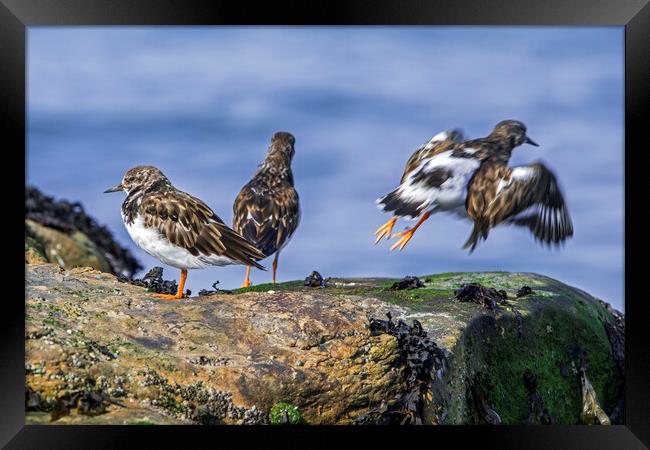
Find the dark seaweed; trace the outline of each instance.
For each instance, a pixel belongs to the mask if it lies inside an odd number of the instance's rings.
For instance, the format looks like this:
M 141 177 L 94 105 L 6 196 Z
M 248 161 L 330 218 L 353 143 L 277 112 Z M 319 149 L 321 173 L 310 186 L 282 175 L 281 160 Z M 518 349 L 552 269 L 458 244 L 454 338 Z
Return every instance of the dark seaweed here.
M 97 247 L 106 258 L 114 275 L 124 275 L 130 277 L 143 268 L 127 248 L 123 247 L 116 242 L 107 228 L 100 225 L 86 213 L 82 205 L 78 202 L 71 203 L 65 200 L 54 201 L 53 197 L 47 196 L 34 187 L 26 187 L 25 194 L 25 217 L 41 224 L 64 232 L 68 234 L 77 231 L 84 233 Z
M 470 301 L 482 305 L 487 309 L 494 310 L 496 306 L 497 302 L 502 302 L 507 299 L 507 295 L 506 291 L 489 288 L 477 283 L 470 283 L 461 285 L 461 288 L 454 291 L 455 298 L 461 301 L 466 302 Z
M 178 286 L 176 280 L 163 280 L 163 268 L 156 266 L 144 275 L 144 277 L 140 279 L 134 279 L 124 276 L 118 276 L 118 281 L 125 282 L 138 286 L 144 287 L 151 292 L 165 294 L 176 294 L 178 290 Z M 187 290 L 186 292 L 189 297 L 191 291 Z
M 312 271 L 310 275 L 305 278 L 304 283 L 305 286 L 314 287 L 325 287 L 325 282 L 323 278 L 320 273 L 316 271 Z
M 422 424 L 425 398 L 431 387 L 433 374 L 438 370 L 442 370 L 445 365 L 445 354 L 427 335 L 419 321 L 414 320 L 412 327 L 400 320 L 396 323 L 392 321 L 391 314 L 387 313 L 388 320 L 370 319 L 369 327 L 371 334 L 376 335 L 384 333 L 389 334 L 397 338 L 399 348 L 401 353 L 399 363 L 404 365 L 403 380 L 406 388 L 397 401 L 389 405 L 384 402 L 377 410 L 370 412 L 357 420 L 357 423 L 398 424 Z
M 390 288 L 392 290 L 409 290 L 424 287 L 424 283 L 416 276 L 407 276 L 399 281 L 394 283 Z
M 211 290 L 201 289 L 198 294 L 200 296 L 204 296 L 221 293 L 222 294 L 230 294 L 234 293 L 230 290 L 223 290 L 218 288 L 219 281 L 217 280 L 216 282 L 212 284 L 213 290 Z
M 26 411 L 43 411 L 50 412 L 50 420 L 54 421 L 69 414 L 72 409 L 76 409 L 77 413 L 87 415 L 97 415 L 105 413 L 106 409 L 109 404 L 124 405 L 112 399 L 102 391 L 82 389 L 66 392 L 62 395 L 48 401 L 39 394 L 29 387 L 27 387 L 25 393 L 25 405 Z
M 523 286 L 517 291 L 516 296 L 517 298 L 525 296 L 530 294 L 534 291 L 531 290 L 533 289 L 528 286 Z

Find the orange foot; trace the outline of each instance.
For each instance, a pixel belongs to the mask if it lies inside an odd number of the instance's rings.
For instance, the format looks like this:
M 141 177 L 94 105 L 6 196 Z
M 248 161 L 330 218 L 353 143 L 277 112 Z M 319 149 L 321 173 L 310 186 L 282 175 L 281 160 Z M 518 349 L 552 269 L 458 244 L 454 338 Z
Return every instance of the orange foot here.
M 376 245 L 384 236 L 387 236 L 387 238 L 390 238 L 390 235 L 398 217 L 394 216 L 387 222 L 379 228 L 376 230 L 374 234 L 378 236 L 375 242 Z
M 403 249 L 411 239 L 415 233 L 416 228 L 394 234 L 394 237 L 401 237 L 401 239 L 391 246 L 390 250 L 393 251 L 398 247 L 401 252 Z
M 395 237 L 401 237 L 401 239 L 392 246 L 391 245 L 390 251 L 394 251 L 398 246 L 401 252 L 403 249 L 411 239 L 414 234 L 424 221 L 426 221 L 430 216 L 432 212 L 425 212 L 421 217 L 415 226 L 402 232 L 394 234 Z
M 242 284 L 240 288 L 247 288 L 251 286 L 251 282 L 249 280 L 245 280 Z
M 181 299 L 184 297 L 182 293 L 172 294 L 166 294 L 154 293 L 153 296 L 157 298 L 176 299 Z

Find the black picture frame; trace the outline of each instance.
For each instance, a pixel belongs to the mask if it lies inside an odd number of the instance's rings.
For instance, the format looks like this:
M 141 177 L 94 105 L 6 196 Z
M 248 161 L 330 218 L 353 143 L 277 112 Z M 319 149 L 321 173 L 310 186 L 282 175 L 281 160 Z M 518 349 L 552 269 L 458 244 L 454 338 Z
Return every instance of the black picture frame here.
M 18 186 L 21 166 L 25 174 L 26 129 L 26 30 L 33 26 L 126 25 L 493 25 L 625 26 L 625 287 L 626 309 L 626 425 L 606 427 L 569 426 L 492 427 L 474 426 L 405 428 L 366 427 L 325 429 L 329 437 L 360 438 L 379 441 L 384 445 L 400 440 L 407 446 L 412 438 L 423 439 L 433 445 L 462 445 L 472 441 L 491 448 L 587 448 L 637 449 L 650 444 L 650 359 L 645 345 L 649 342 L 644 291 L 642 238 L 645 225 L 643 215 L 647 209 L 642 184 L 645 180 L 641 154 L 647 150 L 643 134 L 649 123 L 646 110 L 650 99 L 650 6 L 647 0 L 475 0 L 417 1 L 359 0 L 316 2 L 242 2 L 211 0 L 0 0 L 0 127 L 4 128 L 5 179 L 14 180 L 5 184 L 7 219 L 17 234 L 24 226 L 24 220 L 13 213 L 25 196 Z M 323 444 L 332 445 L 331 440 L 315 439 L 314 435 L 325 427 L 262 428 L 232 427 L 117 427 L 75 426 L 26 426 L 24 422 L 24 304 L 20 302 L 20 283 L 5 283 L 0 371 L 0 405 L 2 412 L 0 443 L 8 448 L 128 448 L 139 437 L 147 440 L 146 448 L 157 448 L 159 441 L 168 443 L 181 438 L 187 447 L 187 432 L 212 441 L 211 446 L 232 448 L 221 440 L 224 436 L 241 440 L 256 436 L 266 440 L 275 437 L 284 441 L 283 447 L 311 448 Z M 5 252 L 15 253 L 15 260 L 8 264 L 17 271 L 24 254 L 20 241 L 4 233 Z

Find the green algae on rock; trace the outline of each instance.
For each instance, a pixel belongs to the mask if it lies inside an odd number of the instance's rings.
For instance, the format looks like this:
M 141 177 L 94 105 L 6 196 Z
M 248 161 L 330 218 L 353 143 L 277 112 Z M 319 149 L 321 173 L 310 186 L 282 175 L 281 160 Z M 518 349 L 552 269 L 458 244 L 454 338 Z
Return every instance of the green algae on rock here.
M 582 402 L 581 367 L 585 370 L 600 408 L 608 415 L 618 406 L 623 380 L 620 357 L 613 352 L 608 329 L 619 326 L 622 316 L 587 294 L 550 278 L 528 273 L 451 273 L 423 276 L 424 286 L 413 290 L 390 290 L 395 279 L 329 279 L 326 288 L 305 287 L 303 281 L 265 285 L 180 300 L 155 299 L 141 287 L 118 282 L 114 276 L 87 268 L 64 270 L 53 264 L 28 264 L 26 268 L 26 397 L 27 423 L 105 423 L 109 424 L 168 423 L 227 424 L 274 423 L 273 408 L 282 403 L 295 407 L 306 424 L 349 424 L 379 408 L 388 408 L 410 388 L 404 377 L 404 361 L 395 337 L 387 334 L 373 335 L 369 330 L 370 317 L 381 318 L 388 314 L 411 325 L 415 319 L 445 355 L 446 369 L 432 374 L 429 388 L 423 390 L 422 422 L 442 424 L 487 423 L 522 424 L 538 418 L 564 424 L 581 423 Z M 454 290 L 467 283 L 477 283 L 507 292 L 507 301 L 488 311 L 478 304 L 454 300 Z M 532 292 L 517 299 L 516 292 L 524 285 L 532 287 Z
M 302 423 L 303 419 L 297 406 L 284 402 L 277 402 L 271 409 L 269 415 L 270 424 L 275 425 L 297 425 Z

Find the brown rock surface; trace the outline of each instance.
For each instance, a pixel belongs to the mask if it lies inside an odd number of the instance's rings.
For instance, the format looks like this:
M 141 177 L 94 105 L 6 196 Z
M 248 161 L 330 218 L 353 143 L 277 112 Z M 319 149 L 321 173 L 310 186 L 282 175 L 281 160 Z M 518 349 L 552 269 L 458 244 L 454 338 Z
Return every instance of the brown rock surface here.
M 582 403 L 579 373 L 571 367 L 587 367 L 595 399 L 609 415 L 620 397 L 622 377 L 604 324 L 617 324 L 610 307 L 583 292 L 541 275 L 513 273 L 450 273 L 423 277 L 423 288 L 392 291 L 393 279 L 328 279 L 326 288 L 305 287 L 303 281 L 257 286 L 243 290 L 178 300 L 155 299 L 143 288 L 119 282 L 115 276 L 89 268 L 65 270 L 54 264 L 27 264 L 26 269 L 26 397 L 27 423 L 101 423 L 124 424 L 172 423 L 268 423 L 272 407 L 280 402 L 295 406 L 306 423 L 349 424 L 399 404 L 405 398 L 405 356 L 396 338 L 388 334 L 371 335 L 369 317 L 383 318 L 389 311 L 395 320 L 420 321 L 427 334 L 446 354 L 446 370 L 431 375 L 432 382 L 420 417 L 427 423 L 526 423 L 533 407 L 543 408 L 554 423 L 579 423 Z M 490 309 L 454 298 L 454 291 L 468 281 L 507 291 L 507 301 Z M 536 379 L 535 406 L 523 380 L 524 373 L 531 373 Z M 515 297 L 522 284 L 532 288 L 530 295 Z
M 395 361 L 398 356 L 394 338 L 387 335 L 371 336 L 366 326 L 369 315 L 382 315 L 386 305 L 378 300 L 359 301 L 344 297 L 332 298 L 323 291 L 266 293 L 224 294 L 178 300 L 155 299 L 142 288 L 118 282 L 114 276 L 89 269 L 62 270 L 54 265 L 28 265 L 27 377 L 29 386 L 51 402 L 71 392 L 101 390 L 125 406 L 109 404 L 101 422 L 130 423 L 142 420 L 143 414 L 125 414 L 125 410 L 146 410 L 149 417 L 159 417 L 153 411 L 160 409 L 182 421 L 196 417 L 196 409 L 207 405 L 205 422 L 266 422 L 266 412 L 278 401 L 288 399 L 296 404 L 307 422 L 348 423 L 362 412 L 399 391 L 401 372 Z M 74 414 L 57 422 L 72 423 L 79 421 Z M 224 400 L 209 398 L 220 391 L 229 397 Z M 114 394 L 127 393 L 123 398 Z

